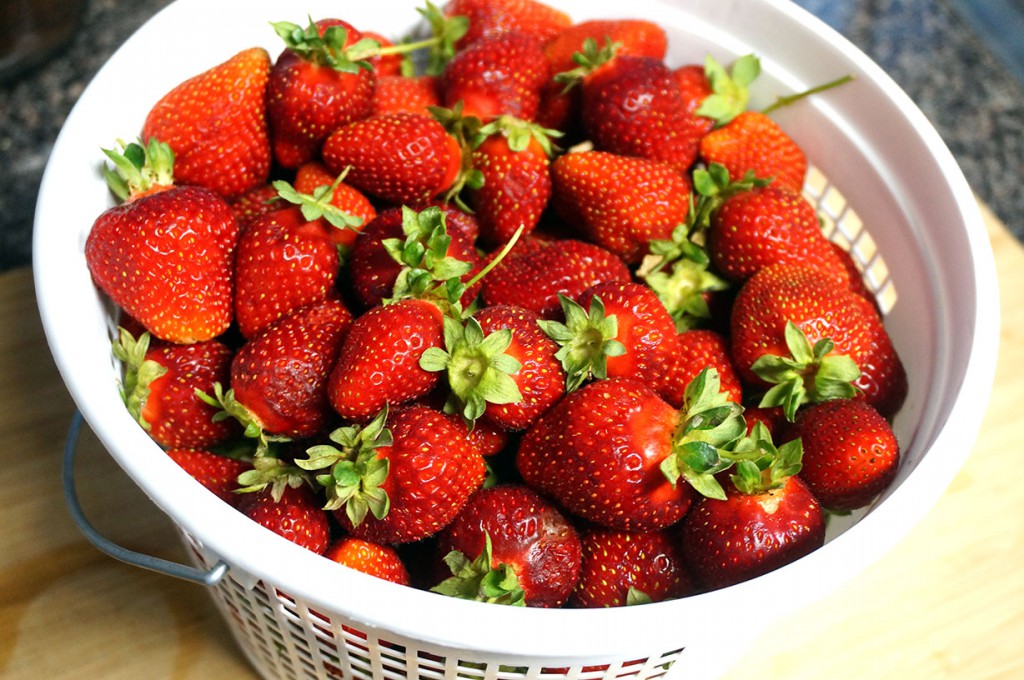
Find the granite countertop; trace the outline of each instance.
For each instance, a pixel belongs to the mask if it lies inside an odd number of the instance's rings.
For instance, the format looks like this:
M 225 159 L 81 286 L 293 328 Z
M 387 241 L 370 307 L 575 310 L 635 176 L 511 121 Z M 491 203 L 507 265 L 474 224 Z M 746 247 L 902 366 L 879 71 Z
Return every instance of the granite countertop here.
M 800 4 L 824 19 L 880 64 L 923 110 L 957 158 L 971 186 L 1018 238 L 1024 238 L 1024 192 L 1019 189 L 1024 172 L 1024 86 L 958 7 L 970 4 L 965 0 L 851 0 L 842 4 L 826 0 L 797 0 Z M 0 241 L 0 271 L 30 264 L 32 223 L 37 190 L 50 151 L 64 119 L 91 78 L 115 49 L 142 23 L 171 0 L 90 0 L 86 4 L 73 39 L 43 64 L 0 82 Z

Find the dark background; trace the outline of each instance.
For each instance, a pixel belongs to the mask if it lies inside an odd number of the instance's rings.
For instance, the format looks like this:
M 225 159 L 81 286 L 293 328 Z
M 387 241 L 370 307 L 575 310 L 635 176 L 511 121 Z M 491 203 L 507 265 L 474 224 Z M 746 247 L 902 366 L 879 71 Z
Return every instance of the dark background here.
M 1019 238 L 1024 234 L 1024 99 L 1024 39 L 1024 0 L 797 0 L 800 4 L 824 19 L 880 64 L 923 110 L 957 158 L 972 188 Z M 0 207 L 0 271 L 30 264 L 32 220 L 39 184 L 50 150 L 65 118 L 86 85 L 106 59 L 135 29 L 171 0 L 0 0 Z M 34 64 L 13 64 L 12 49 L 30 12 L 57 45 Z M 61 40 L 63 30 L 73 27 L 67 40 Z M 166 51 L 154 49 L 154 58 L 163 58 Z

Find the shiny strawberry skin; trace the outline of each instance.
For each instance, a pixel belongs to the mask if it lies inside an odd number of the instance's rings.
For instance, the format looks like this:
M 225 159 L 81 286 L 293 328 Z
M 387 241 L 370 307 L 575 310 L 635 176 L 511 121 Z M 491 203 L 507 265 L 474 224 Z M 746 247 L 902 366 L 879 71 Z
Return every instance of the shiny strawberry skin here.
M 161 98 L 149 112 L 143 126 L 142 135 L 143 140 L 155 138 L 169 145 L 175 153 L 174 176 L 177 183 L 203 186 L 229 198 L 266 182 L 271 165 L 271 150 L 264 102 L 270 68 L 270 57 L 263 48 L 250 48 L 237 54 L 227 61 L 181 83 Z
M 490 247 L 497 247 L 509 241 L 521 226 L 525 235 L 536 229 L 551 195 L 550 161 L 539 141 L 531 138 L 527 148 L 520 151 L 510 149 L 507 136 L 499 134 L 488 137 L 473 151 L 473 167 L 482 173 L 484 180 L 483 186 L 471 192 L 470 199 L 481 230 L 483 241 Z
M 350 568 L 401 585 L 410 585 L 411 579 L 407 568 L 398 553 L 393 547 L 372 542 L 350 536 L 343 536 L 331 544 L 325 553 L 325 557 Z
M 385 405 L 397 405 L 425 395 L 437 384 L 438 374 L 424 370 L 419 365 L 419 358 L 428 347 L 442 348 L 444 344 L 441 313 L 435 305 L 424 301 L 409 299 L 373 308 L 356 318 L 345 339 L 329 379 L 329 398 L 336 411 L 345 418 L 360 421 L 367 421 L 376 416 Z
M 684 400 L 686 387 L 704 368 L 714 368 L 718 373 L 722 390 L 732 402 L 742 404 L 743 400 L 742 382 L 731 358 L 729 340 L 725 335 L 710 329 L 692 329 L 679 333 L 678 338 L 676 360 L 672 362 L 669 369 L 662 380 L 657 382 L 661 394 L 669 403 L 678 408 L 682 406 Z
M 552 203 L 556 211 L 568 225 L 584 234 L 588 239 L 618 255 L 627 264 L 637 264 L 647 252 L 651 240 L 668 240 L 674 227 L 685 221 L 689 208 L 690 185 L 686 178 L 660 162 L 599 151 L 584 151 L 562 155 L 552 163 Z
M 899 444 L 888 422 L 871 405 L 859 400 L 835 399 L 809 406 L 801 412 L 794 429 L 803 444 L 803 466 L 799 475 L 823 505 L 830 510 L 849 511 L 866 506 L 892 483 L 898 471 L 900 456 Z
M 200 187 L 180 186 L 149 194 L 107 210 L 96 219 L 85 245 L 86 261 L 94 281 L 114 302 L 158 338 L 184 344 L 211 339 L 226 331 L 233 318 L 233 263 L 239 227 L 227 203 L 215 192 Z
M 808 166 L 805 154 L 798 144 L 769 117 L 757 111 L 745 111 L 725 125 L 709 133 L 702 138 L 700 146 L 700 156 L 705 164 L 717 163 L 726 167 L 732 180 L 739 180 L 750 170 L 760 179 L 773 178 L 773 185 L 795 192 L 802 190 Z
M 525 605 L 533 607 L 558 608 L 567 601 L 577 581 L 582 557 L 580 541 L 576 529 L 553 503 L 531 489 L 518 484 L 506 484 L 480 490 L 473 494 L 459 513 L 437 538 L 437 563 L 454 549 L 473 559 L 483 553 L 487 535 L 492 543 L 492 569 L 504 563 L 511 566 L 525 595 Z M 438 571 L 444 577 L 446 569 L 441 565 Z
M 229 206 L 237 221 L 240 231 L 244 231 L 261 216 L 282 208 L 282 204 L 278 201 L 279 193 L 271 184 L 260 184 L 245 191 L 229 200 Z
M 330 202 L 335 207 L 348 215 L 361 219 L 363 223 L 352 228 L 332 228 L 327 230 L 333 242 L 343 248 L 350 247 L 361 230 L 377 216 L 377 210 L 368 197 L 356 188 L 342 181 L 335 186 L 337 174 L 330 172 L 320 161 L 312 161 L 299 167 L 296 171 L 293 185 L 296 191 L 302 194 L 311 195 L 319 188 L 325 186 L 334 186 Z
M 792 562 L 820 547 L 824 542 L 825 531 L 824 514 L 818 502 L 799 478 L 794 476 L 788 478 L 782 487 L 759 494 L 745 495 L 728 486 L 726 501 L 701 496 L 678 529 L 684 556 L 698 582 L 705 588 L 716 589 L 751 579 Z
M 695 588 L 676 540 L 669 530 L 646 532 L 630 532 L 588 525 L 579 531 L 583 556 L 580 577 L 570 600 L 571 606 L 587 608 L 625 606 L 630 588 L 638 590 L 655 602 L 682 597 L 693 593 Z
M 547 4 L 532 0 L 451 0 L 444 7 L 444 11 L 447 16 L 465 16 L 469 21 L 469 29 L 456 45 L 461 49 L 466 47 L 481 38 L 511 32 L 520 33 L 531 36 L 543 42 L 553 38 L 557 33 L 571 25 L 571 18 L 563 12 Z
M 621 47 L 616 53 L 617 56 L 629 55 L 649 57 L 660 60 L 665 58 L 668 43 L 666 34 L 663 28 L 654 22 L 637 19 L 595 19 L 576 23 L 560 32 L 545 44 L 545 53 L 551 65 L 553 74 L 564 72 L 577 67 L 572 55 L 583 49 L 584 41 L 588 38 L 594 39 L 600 46 L 604 45 L 606 37 L 614 43 L 620 43 Z
M 664 528 L 680 520 L 692 503 L 695 493 L 688 484 L 671 485 L 660 469 L 661 462 L 670 455 L 679 414 L 648 386 L 631 379 L 611 378 L 590 383 L 566 396 L 542 416 L 524 435 L 517 454 L 516 465 L 526 484 L 550 496 L 571 513 L 603 526 L 631 531 L 650 531 Z
M 248 409 L 266 433 L 293 438 L 311 437 L 323 430 L 334 415 L 327 396 L 327 381 L 343 339 L 352 323 L 352 315 L 341 302 L 331 298 L 296 311 L 280 319 L 259 333 L 239 349 L 232 363 L 231 384 L 236 400 Z
M 391 75 L 378 77 L 375 92 L 374 115 L 403 112 L 429 114 L 428 107 L 441 105 L 439 81 L 437 77 L 428 75 L 414 76 Z
M 684 110 L 693 115 L 696 119 L 694 123 L 698 137 L 702 137 L 712 130 L 715 124 L 714 120 L 700 116 L 696 116 L 696 111 L 704 101 L 713 91 L 705 74 L 704 66 L 696 64 L 689 64 L 676 68 L 671 72 L 682 100 Z
M 242 494 L 237 507 L 245 515 L 254 521 L 277 534 L 317 554 L 322 554 L 328 549 L 330 526 L 327 512 L 322 509 L 322 503 L 307 486 L 294 487 L 286 487 L 280 501 L 275 501 L 269 488 L 259 491 Z
M 448 189 L 456 179 L 461 166 L 461 151 L 458 141 L 436 120 L 424 114 L 410 113 L 395 113 L 377 115 L 340 127 L 329 136 L 323 147 L 323 160 L 330 171 L 339 173 L 351 166 L 346 181 L 372 195 L 395 204 L 427 202 Z
M 425 406 L 410 405 L 394 409 L 387 418 L 386 425 L 392 434 L 393 444 L 376 449 L 376 457 L 388 459 L 388 474 L 381 486 L 388 494 L 390 505 L 387 515 L 380 520 L 369 513 L 358 526 L 353 526 L 343 508 L 333 512 L 342 527 L 352 535 L 362 539 L 385 544 L 402 544 L 420 540 L 435 534 L 450 522 L 462 508 L 471 494 L 482 486 L 485 474 L 485 464 L 477 449 L 443 413 Z
M 241 495 L 235 492 L 239 487 L 237 479 L 240 474 L 252 468 L 251 464 L 246 461 L 230 458 L 204 450 L 181 448 L 167 449 L 167 455 L 191 476 L 224 501 L 235 507 L 241 499 Z

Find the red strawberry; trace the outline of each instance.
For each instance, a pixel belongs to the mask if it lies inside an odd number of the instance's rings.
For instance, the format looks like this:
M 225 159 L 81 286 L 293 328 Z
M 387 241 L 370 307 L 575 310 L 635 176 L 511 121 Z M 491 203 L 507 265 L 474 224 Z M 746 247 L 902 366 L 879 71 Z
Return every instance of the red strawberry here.
M 372 111 L 376 73 L 372 68 L 363 68 L 360 63 L 362 33 L 348 23 L 337 19 L 323 19 L 304 28 L 288 22 L 272 24 L 286 46 L 271 68 L 266 103 L 273 141 L 273 154 L 278 163 L 287 168 L 296 168 L 316 157 L 325 139 L 338 127 L 370 115 Z
M 340 173 L 351 165 L 346 181 L 368 193 L 394 203 L 416 203 L 428 201 L 449 189 L 456 180 L 462 165 L 462 151 L 458 140 L 447 132 L 442 124 L 427 115 L 412 113 L 392 113 L 372 116 L 338 128 L 328 138 L 323 147 L 323 160 L 331 171 Z
M 443 347 L 442 314 L 436 305 L 423 300 L 405 299 L 391 304 L 374 307 L 355 320 L 344 341 L 336 364 L 330 373 L 329 396 L 334 409 L 345 418 L 358 421 L 368 421 L 388 404 L 397 405 L 425 395 L 437 384 L 438 375 L 419 367 L 420 357 L 427 347 Z
M 471 494 L 481 487 L 485 473 L 484 461 L 475 447 L 443 413 L 421 405 L 409 405 L 389 412 L 386 408 L 364 427 L 352 426 L 340 428 L 331 433 L 331 440 L 338 446 L 322 445 L 309 448 L 309 459 L 296 461 L 299 466 L 311 470 L 328 469 L 329 474 L 316 477 L 327 487 L 327 506 L 350 535 L 377 543 L 394 544 L 414 542 L 433 535 L 449 523 L 461 509 Z
M 680 526 L 681 543 L 684 556 L 696 579 L 706 588 L 715 589 L 738 583 L 774 570 L 815 550 L 824 543 L 825 531 L 824 514 L 818 502 L 796 474 L 799 470 L 801 453 L 798 439 L 775 450 L 765 430 L 757 428 L 745 441 L 750 447 L 737 446 L 748 458 L 740 461 L 726 488 L 727 497 L 723 499 L 705 497 L 697 501 Z
M 440 84 L 442 105 L 451 109 L 461 102 L 463 115 L 476 117 L 485 121 L 506 114 L 522 120 L 531 121 L 537 115 L 541 89 L 552 76 L 540 41 L 524 34 L 506 32 L 480 38 L 468 47 L 456 53 L 445 69 Z
M 456 45 L 461 49 L 481 38 L 503 33 L 514 32 L 525 34 L 542 41 L 546 41 L 571 24 L 571 19 L 563 12 L 537 0 L 451 0 L 444 6 L 444 13 L 449 16 L 465 16 L 468 20 L 469 28 L 465 35 Z
M 263 48 L 250 48 L 237 54 L 227 61 L 181 83 L 161 98 L 149 112 L 143 126 L 142 140 L 156 139 L 169 145 L 175 154 L 175 177 L 178 183 L 202 186 L 229 198 L 266 183 L 270 168 L 271 152 L 264 100 L 270 68 L 270 57 Z
M 783 405 L 790 421 L 801 404 L 842 396 L 849 397 L 859 390 L 862 398 L 886 416 L 893 416 L 905 400 L 908 380 L 904 367 L 880 318 L 870 302 L 822 270 L 797 264 L 776 264 L 764 267 L 747 280 L 734 301 L 731 323 L 731 351 L 735 365 L 745 382 L 759 388 L 772 388 L 760 405 Z
M 259 217 L 284 207 L 278 200 L 279 196 L 277 189 L 270 184 L 260 184 L 236 196 L 229 201 L 229 205 L 238 223 L 239 228 L 242 232 Z
M 396 550 L 392 547 L 349 536 L 345 536 L 332 543 L 325 553 L 325 557 L 345 566 L 370 575 L 402 585 L 410 585 L 410 574 Z
M 377 210 L 368 198 L 356 188 L 345 183 L 344 178 L 332 173 L 319 161 L 312 161 L 299 167 L 296 171 L 294 182 L 294 190 L 300 194 L 312 196 L 328 187 L 331 188 L 330 204 L 339 211 L 353 218 L 345 223 L 348 228 L 329 230 L 334 242 L 344 249 L 350 247 L 361 229 L 376 217 Z
M 229 378 L 233 351 L 218 340 L 209 340 L 187 345 L 165 344 L 150 345 L 150 337 L 147 333 L 136 339 L 122 327 L 118 342 L 113 345 L 113 355 L 124 363 L 125 371 L 123 387 L 125 401 L 129 411 L 157 443 L 166 448 L 193 449 L 206 448 L 225 442 L 240 432 L 235 422 L 214 419 L 217 409 L 198 398 L 195 391 L 211 391 L 215 383 L 227 384 Z
M 252 468 L 252 464 L 246 461 L 227 457 L 203 450 L 177 448 L 167 449 L 167 455 L 191 476 L 224 501 L 236 507 L 242 496 L 236 492 L 239 487 L 238 476 Z
M 685 397 L 685 387 L 705 368 L 714 368 L 719 375 L 722 390 L 732 402 L 743 403 L 742 385 L 737 371 L 732 362 L 728 338 L 721 333 L 708 329 L 691 329 L 679 334 L 677 355 L 668 372 L 660 382 L 660 393 L 673 406 L 681 406 Z
M 638 19 L 595 19 L 577 23 L 563 30 L 545 45 L 545 53 L 551 65 L 552 73 L 558 74 L 573 69 L 578 65 L 575 59 L 575 54 L 584 50 L 584 44 L 588 38 L 603 47 L 608 42 L 620 44 L 615 54 L 621 56 L 628 55 L 645 56 L 657 59 L 664 59 L 667 49 L 667 37 L 664 29 L 654 22 Z
M 587 236 L 591 240 L 616 254 L 628 264 L 637 264 L 647 252 L 651 241 L 669 238 L 674 227 L 686 220 L 690 203 L 690 187 L 687 179 L 663 163 L 598 151 L 582 151 L 561 156 L 552 163 L 553 204 L 560 216 L 571 226 Z
M 487 305 L 510 304 L 529 309 L 546 318 L 554 318 L 560 314 L 559 293 L 573 299 L 591 286 L 604 281 L 629 281 L 632 275 L 621 260 L 604 248 L 580 240 L 564 239 L 548 242 L 537 239 L 524 239 L 513 248 L 507 257 L 482 280 L 481 293 Z
M 695 589 L 676 541 L 665 530 L 640 533 L 609 529 L 597 526 L 587 526 L 579 532 L 583 556 L 579 579 L 570 600 L 571 606 L 588 608 L 621 606 L 679 598 L 693 593 Z
M 277 499 L 269 489 L 243 494 L 238 503 L 238 509 L 249 518 L 277 534 L 317 554 L 324 554 L 329 544 L 329 522 L 327 513 L 320 507 L 320 501 L 307 486 L 285 487 Z
M 822 233 L 815 208 L 801 195 L 791 190 L 772 185 L 758 186 L 725 198 L 720 207 L 712 213 L 708 235 L 708 253 L 718 272 L 732 281 L 742 281 L 767 264 L 782 262 L 794 262 L 817 267 L 834 274 L 841 282 L 848 279 L 847 270 L 831 243 Z
M 265 438 L 269 435 L 290 438 L 306 438 L 319 433 L 328 423 L 332 415 L 327 395 L 327 380 L 342 341 L 352 323 L 352 316 L 342 303 L 332 297 L 298 310 L 281 318 L 260 332 L 240 348 L 233 359 L 231 370 L 231 389 L 226 393 L 218 388 L 216 397 L 225 410 L 248 427 L 247 435 Z
M 694 384 L 683 410 L 677 411 L 648 386 L 632 379 L 614 378 L 593 382 L 567 395 L 537 421 L 524 435 L 517 454 L 517 467 L 526 484 L 550 496 L 571 513 L 602 526 L 630 531 L 654 531 L 679 521 L 693 502 L 696 487 L 703 493 L 723 495 L 712 475 L 729 466 L 718 451 L 741 435 L 745 429 L 738 404 L 730 404 L 718 390 L 717 376 L 707 371 Z M 682 475 L 688 483 L 676 483 Z
M 382 77 L 393 76 L 400 74 L 402 70 L 403 54 L 396 52 L 390 52 L 385 54 L 379 54 L 371 57 L 367 60 L 373 68 L 377 76 L 378 84 Z M 383 48 L 390 48 L 394 47 L 393 41 L 381 34 L 373 31 L 361 31 L 362 38 L 376 41 Z
M 95 283 L 112 301 L 159 339 L 185 344 L 212 339 L 227 330 L 233 318 L 233 262 L 239 227 L 226 201 L 211 190 L 194 186 L 173 186 L 173 157 L 168 147 L 151 140 L 146 151 L 134 144 L 127 145 L 123 154 L 112 151 L 105 152 L 126 177 L 119 180 L 108 173 L 124 203 L 108 209 L 95 220 L 85 245 L 86 262 Z
M 705 135 L 700 142 L 700 156 L 705 164 L 717 163 L 727 168 L 732 179 L 739 180 L 749 171 L 759 178 L 773 178 L 773 186 L 798 192 L 802 190 L 808 166 L 805 154 L 792 138 L 767 116 L 757 111 L 745 111 L 737 116 L 729 123 Z
M 698 110 L 706 99 L 714 93 L 705 73 L 705 69 L 702 65 L 688 64 L 671 71 L 684 108 L 687 112 L 695 115 Z M 698 116 L 696 123 L 699 138 L 703 136 L 713 129 L 715 121 L 703 116 Z
M 450 420 L 462 430 L 481 455 L 485 457 L 494 456 L 503 451 L 511 440 L 509 431 L 496 425 L 489 420 L 482 419 L 472 423 L 472 429 L 460 413 L 447 414 Z
M 581 559 L 580 541 L 574 527 L 553 504 L 529 488 L 519 485 L 503 485 L 482 489 L 472 495 L 459 513 L 439 536 L 436 550 L 439 573 L 443 579 L 431 591 L 458 598 L 523 606 L 557 608 L 567 601 L 577 581 Z
M 802 411 L 794 427 L 794 432 L 803 443 L 803 467 L 799 475 L 825 508 L 832 510 L 845 511 L 857 509 L 868 504 L 891 484 L 897 474 L 900 458 L 899 445 L 890 425 L 872 406 L 860 400 L 836 399 L 809 406 Z
M 436 76 L 423 75 L 417 76 L 391 75 L 378 77 L 375 93 L 373 114 L 377 115 L 404 112 L 410 113 L 429 114 L 429 107 L 441 106 L 439 91 L 439 82 Z

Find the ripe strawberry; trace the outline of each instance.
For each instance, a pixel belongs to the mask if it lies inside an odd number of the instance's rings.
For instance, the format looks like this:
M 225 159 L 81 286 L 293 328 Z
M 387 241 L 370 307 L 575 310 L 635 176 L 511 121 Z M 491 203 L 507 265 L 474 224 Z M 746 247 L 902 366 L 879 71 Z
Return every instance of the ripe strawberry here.
M 792 138 L 765 114 L 755 111 L 745 111 L 737 116 L 729 123 L 705 135 L 700 142 L 700 156 L 705 164 L 717 163 L 726 167 L 732 180 L 738 180 L 751 170 L 757 178 L 772 178 L 774 186 L 798 193 L 802 190 L 808 166 L 805 154 Z
M 167 455 L 191 476 L 224 501 L 236 507 L 242 496 L 235 492 L 239 489 L 238 476 L 252 468 L 252 464 L 246 461 L 232 458 L 204 450 L 180 448 L 167 449 Z
M 754 433 L 744 440 L 748 447 L 737 445 L 738 455 L 746 454 L 747 458 L 740 460 L 726 487 L 726 499 L 705 497 L 698 500 L 681 524 L 679 529 L 683 554 L 695 577 L 707 589 L 717 589 L 756 577 L 796 560 L 821 546 L 825 536 L 824 514 L 819 503 L 796 474 L 800 469 L 800 440 L 794 440 L 776 450 L 765 430 L 756 427 Z
M 338 446 L 322 445 L 309 448 L 309 459 L 295 461 L 303 469 L 328 471 L 316 479 L 327 488 L 328 502 L 326 508 L 331 511 L 345 530 L 355 537 L 378 543 L 395 544 L 414 542 L 433 535 L 449 523 L 461 509 L 471 494 L 481 487 L 485 472 L 483 459 L 472 443 L 440 412 L 421 405 L 408 405 L 389 412 L 386 408 L 364 427 L 352 426 L 340 428 L 331 433 L 331 440 Z
M 573 299 L 591 286 L 604 281 L 630 281 L 630 272 L 620 259 L 602 247 L 574 239 L 563 239 L 550 242 L 525 238 L 511 250 L 508 256 L 482 280 L 481 293 L 486 305 L 511 304 L 532 310 L 544 318 L 556 318 L 560 313 L 559 293 Z
M 332 406 L 343 418 L 364 422 L 371 419 L 387 405 L 397 405 L 425 395 L 437 385 L 438 375 L 419 367 L 420 357 L 427 347 L 443 347 L 442 313 L 437 306 L 424 300 L 404 299 L 391 304 L 374 307 L 356 319 L 344 340 L 335 366 L 330 373 L 328 392 Z
M 697 115 L 697 128 L 698 136 L 702 137 L 713 129 L 715 124 L 714 120 L 696 113 L 706 99 L 714 93 L 705 73 L 705 67 L 695 64 L 688 64 L 672 70 L 672 75 L 681 98 L 684 109 L 689 113 Z
M 279 195 L 277 189 L 270 184 L 260 184 L 232 198 L 229 202 L 229 206 L 237 221 L 240 231 L 244 232 L 258 217 L 285 207 L 278 201 Z
M 800 194 L 772 184 L 740 192 L 726 198 L 711 216 L 707 250 L 716 270 L 732 281 L 742 281 L 767 264 L 782 262 L 793 262 L 818 267 L 845 282 L 848 278 L 847 270 L 831 243 L 823 234 L 814 207 Z
M 666 530 L 649 532 L 628 532 L 589 525 L 579 531 L 583 557 L 579 580 L 570 599 L 571 606 L 588 608 L 621 606 L 674 599 L 692 594 L 695 589 L 676 541 Z
M 430 107 L 441 106 L 438 77 L 426 75 L 412 76 L 390 75 L 378 77 L 375 91 L 373 115 L 378 115 L 404 112 L 430 115 Z
M 373 116 L 338 128 L 328 137 L 323 147 L 323 161 L 331 171 L 340 173 L 351 165 L 346 181 L 372 195 L 395 204 L 426 202 L 446 191 L 455 182 L 462 165 L 462 151 L 458 140 L 447 132 L 441 123 L 427 115 L 412 113 L 394 113 Z
M 737 371 L 731 360 L 729 341 L 725 335 L 710 329 L 691 329 L 678 334 L 678 349 L 675 361 L 671 363 L 670 368 L 659 384 L 659 391 L 670 404 L 677 407 L 681 405 L 685 397 L 685 387 L 705 368 L 714 368 L 719 376 L 722 390 L 732 402 L 743 403 L 742 384 Z
M 505 32 L 481 38 L 455 54 L 445 69 L 440 82 L 441 101 L 446 108 L 453 108 L 461 101 L 463 115 L 476 117 L 485 121 L 506 115 L 531 122 L 538 112 L 541 88 L 552 78 L 540 41 L 522 33 Z
M 483 185 L 468 191 L 468 201 L 476 215 L 484 245 L 495 249 L 510 241 L 520 227 L 524 236 L 536 228 L 551 196 L 550 157 L 553 152 L 549 135 L 553 132 L 504 116 L 480 131 L 487 136 L 475 147 L 472 157 L 473 168 L 480 173 Z
M 345 536 L 332 543 L 325 553 L 325 557 L 345 566 L 370 575 L 402 585 L 410 585 L 410 574 L 396 550 L 392 547 L 349 536 Z
M 402 65 L 404 58 L 402 54 L 397 52 L 387 52 L 389 53 L 373 55 L 366 61 L 371 65 L 377 76 L 377 83 L 383 77 L 399 75 L 402 70 Z M 394 43 L 390 39 L 379 33 L 374 31 L 361 31 L 362 38 L 376 41 L 383 48 L 390 48 L 394 47 Z
M 856 393 L 886 416 L 893 416 L 906 398 L 907 378 L 904 367 L 880 318 L 870 302 L 820 269 L 796 264 L 776 264 L 764 267 L 748 279 L 737 295 L 732 311 L 731 353 L 737 369 L 746 383 L 762 389 L 772 388 L 760 405 L 782 405 L 791 421 L 800 405 L 838 397 L 849 397 Z
M 647 252 L 651 241 L 669 238 L 674 227 L 686 220 L 690 204 L 690 185 L 684 177 L 660 162 L 597 151 L 583 151 L 561 155 L 552 164 L 553 206 L 567 224 L 581 232 L 590 240 L 618 255 L 627 264 L 637 264 Z
M 545 414 L 524 434 L 515 461 L 525 483 L 555 499 L 561 506 L 577 516 L 606 527 L 632 531 L 656 531 L 679 521 L 687 512 L 697 492 L 723 495 L 712 475 L 729 466 L 719 454 L 720 449 L 739 437 L 745 429 L 738 405 L 729 403 L 718 390 L 717 375 L 705 371 L 689 392 L 686 405 L 678 411 L 661 399 L 653 389 L 632 379 L 614 378 L 593 382 L 566 396 Z M 681 475 L 688 483 L 677 483 Z
M 456 46 L 461 49 L 482 38 L 504 33 L 513 32 L 529 35 L 542 42 L 546 41 L 571 24 L 571 19 L 564 12 L 536 0 L 451 0 L 444 6 L 444 13 L 449 16 L 464 16 L 468 19 L 469 29 Z
M 277 499 L 269 489 L 243 494 L 238 502 L 238 509 L 249 518 L 277 534 L 317 554 L 324 554 L 329 544 L 329 522 L 327 513 L 321 508 L 319 499 L 306 485 L 296 487 L 286 487 Z
M 557 74 L 573 69 L 578 65 L 575 54 L 584 50 L 584 44 L 589 38 L 600 46 L 609 43 L 620 45 L 615 54 L 619 56 L 629 55 L 650 57 L 656 59 L 664 59 L 667 49 L 667 37 L 663 28 L 654 22 L 638 19 L 595 19 L 577 23 L 563 30 L 544 45 L 545 53 L 551 65 L 552 73 Z
M 173 186 L 173 154 L 167 146 L 152 140 L 145 150 L 137 144 L 128 144 L 122 153 L 105 151 L 123 177 L 107 171 L 108 180 L 123 203 L 108 209 L 95 220 L 85 245 L 85 259 L 94 282 L 115 304 L 139 322 L 156 338 L 184 344 L 212 339 L 227 330 L 233 318 L 232 270 L 239 227 L 226 201 L 215 192 L 198 186 Z
M 216 390 L 216 399 L 228 414 L 235 417 L 247 427 L 246 435 L 259 439 L 265 445 L 266 437 L 307 438 L 319 433 L 330 421 L 332 413 L 327 396 L 327 378 L 337 356 L 340 345 L 352 323 L 352 315 L 338 299 L 331 297 L 286 315 L 261 331 L 240 348 L 233 359 L 231 370 L 231 389 L 225 393 L 222 388 Z
M 264 99 L 270 68 L 270 56 L 261 48 L 250 48 L 237 54 L 225 62 L 183 82 L 162 97 L 147 115 L 142 131 L 142 140 L 156 139 L 169 145 L 175 154 L 175 177 L 178 183 L 202 186 L 227 197 L 233 197 L 266 182 L 270 170 L 271 154 Z
M 271 131 L 273 154 L 276 161 L 285 168 L 295 168 L 317 157 L 324 141 L 338 127 L 369 116 L 373 109 L 376 73 L 360 60 L 366 57 L 362 33 L 348 23 L 338 19 L 323 19 L 304 28 L 288 22 L 279 22 L 272 25 L 286 46 L 272 66 L 267 89 L 266 108 Z
M 868 504 L 891 484 L 897 474 L 900 458 L 899 445 L 890 425 L 872 406 L 860 400 L 836 399 L 809 406 L 802 411 L 794 427 L 794 433 L 802 441 L 804 453 L 800 476 L 823 506 L 831 510 L 846 511 L 858 509 Z
M 567 601 L 577 581 L 581 560 L 581 549 L 577 531 L 554 504 L 527 487 L 515 483 L 479 490 L 470 497 L 460 512 L 440 534 L 437 543 L 436 560 L 441 581 L 431 590 L 449 596 L 472 600 L 522 606 L 557 608 Z
M 158 444 L 166 448 L 189 449 L 207 448 L 227 441 L 239 433 L 237 423 L 214 420 L 217 410 L 196 396 L 196 390 L 211 391 L 215 383 L 228 383 L 233 351 L 217 339 L 185 345 L 158 343 L 150 346 L 150 336 L 145 333 L 137 339 L 121 327 L 118 341 L 113 346 L 113 355 L 124 364 L 123 397 L 130 413 Z
M 370 200 L 356 188 L 345 183 L 343 177 L 331 172 L 320 161 L 312 161 L 299 167 L 296 172 L 293 184 L 295 191 L 302 195 L 313 196 L 329 187 L 331 191 L 329 204 L 352 219 L 344 221 L 345 228 L 329 230 L 333 241 L 344 250 L 350 247 L 361 229 L 376 217 L 377 210 Z

